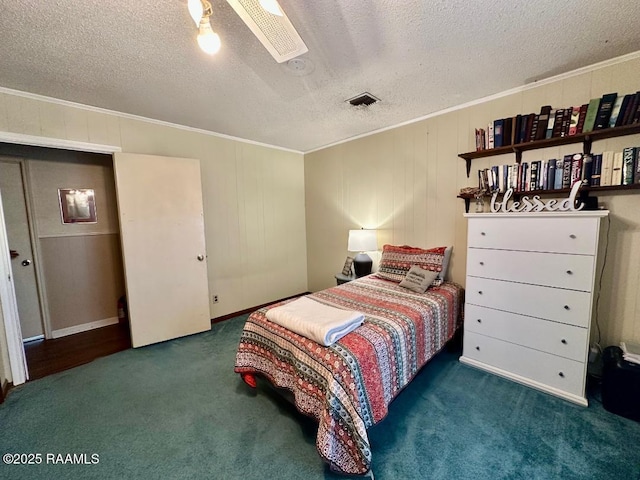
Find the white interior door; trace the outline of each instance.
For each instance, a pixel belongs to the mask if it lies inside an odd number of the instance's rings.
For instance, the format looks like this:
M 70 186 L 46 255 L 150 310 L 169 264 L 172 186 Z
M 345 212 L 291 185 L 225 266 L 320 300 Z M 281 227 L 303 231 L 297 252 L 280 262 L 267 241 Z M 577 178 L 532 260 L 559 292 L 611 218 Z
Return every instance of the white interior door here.
M 28 223 L 25 194 L 21 171 L 21 166 L 17 161 L 0 161 L 0 190 L 2 190 L 4 211 L 9 247 L 17 256 L 12 256 L 11 261 L 14 278 L 14 284 L 22 334 L 25 340 L 44 335 L 44 331 L 35 271 L 34 260 Z
M 201 184 L 199 160 L 133 154 L 115 153 L 114 164 L 130 324 L 133 347 L 138 347 L 211 329 Z

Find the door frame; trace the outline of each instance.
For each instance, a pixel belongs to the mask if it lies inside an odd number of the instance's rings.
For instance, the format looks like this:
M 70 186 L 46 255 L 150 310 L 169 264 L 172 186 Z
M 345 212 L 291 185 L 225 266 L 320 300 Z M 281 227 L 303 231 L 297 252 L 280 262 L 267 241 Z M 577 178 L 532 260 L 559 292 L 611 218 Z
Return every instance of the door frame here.
M 15 386 L 25 383 L 28 378 L 28 371 L 21 330 L 18 314 L 8 241 L 5 224 L 4 213 L 2 206 L 2 199 L 0 194 L 0 272 L 3 280 L 0 283 L 0 294 L 1 312 L 3 316 L 12 381 Z
M 0 294 L 5 295 L 2 299 L 2 305 L 15 305 L 14 309 L 8 313 L 0 308 L 0 324 L 3 324 L 7 335 L 8 350 L 10 367 L 12 374 L 12 382 L 14 386 L 24 383 L 28 377 L 28 372 L 24 347 L 17 310 L 17 305 L 15 293 L 12 289 L 5 289 L 1 286 L 5 283 L 0 281 Z M 121 147 L 106 145 L 96 144 L 46 137 L 12 133 L 8 132 L 0 132 L 0 142 L 14 144 L 55 148 L 76 151 L 113 154 L 122 151 Z M 4 216 L 0 208 L 0 275 L 4 278 L 11 278 L 11 267 L 7 239 L 4 233 L 5 229 Z

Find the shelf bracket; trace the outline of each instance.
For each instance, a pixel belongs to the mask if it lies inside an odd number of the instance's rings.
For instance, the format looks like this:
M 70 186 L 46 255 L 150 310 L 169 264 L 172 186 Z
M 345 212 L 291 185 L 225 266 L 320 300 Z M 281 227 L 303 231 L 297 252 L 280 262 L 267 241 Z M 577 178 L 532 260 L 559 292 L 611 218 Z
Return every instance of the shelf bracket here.
M 468 179 L 470 177 L 471 163 L 471 159 L 469 158 L 467 158 L 465 159 L 466 163 L 466 173 Z

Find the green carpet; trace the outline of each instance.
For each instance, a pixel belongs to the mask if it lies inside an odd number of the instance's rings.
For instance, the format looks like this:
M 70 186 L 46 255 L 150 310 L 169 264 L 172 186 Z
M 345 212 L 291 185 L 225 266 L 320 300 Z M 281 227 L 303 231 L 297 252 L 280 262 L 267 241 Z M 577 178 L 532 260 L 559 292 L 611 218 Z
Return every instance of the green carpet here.
M 15 479 L 344 479 L 330 472 L 315 451 L 315 424 L 269 390 L 261 387 L 255 394 L 233 372 L 235 351 L 245 316 L 214 325 L 209 332 L 140 349 L 125 351 L 14 389 L 0 408 L 0 453 L 42 453 L 41 465 L 0 465 L 0 478 Z M 458 354 L 443 352 L 430 362 L 392 404 L 387 418 L 370 430 L 375 479 L 640 479 L 640 424 L 609 413 L 594 398 L 586 409 L 458 363 Z M 96 453 L 99 463 L 86 465 L 47 463 L 46 454 L 86 454 L 89 462 Z

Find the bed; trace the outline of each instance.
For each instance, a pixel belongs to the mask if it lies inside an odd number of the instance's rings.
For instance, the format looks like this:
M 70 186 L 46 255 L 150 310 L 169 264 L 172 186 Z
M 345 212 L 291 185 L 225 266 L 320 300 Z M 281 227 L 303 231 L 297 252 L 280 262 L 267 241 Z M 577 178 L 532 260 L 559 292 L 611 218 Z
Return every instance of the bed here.
M 366 430 L 386 417 L 390 403 L 414 377 L 425 363 L 443 348 L 461 325 L 464 299 L 462 287 L 454 283 L 440 280 L 424 293 L 417 293 L 402 286 L 394 279 L 384 278 L 380 272 L 340 285 L 307 296 L 322 304 L 364 313 L 364 323 L 330 346 L 324 346 L 268 320 L 266 316 L 269 309 L 286 304 L 289 300 L 265 307 L 251 314 L 243 328 L 236 356 L 235 371 L 252 387 L 256 387 L 256 376 L 263 376 L 275 386 L 291 391 L 297 409 L 319 421 L 316 445 L 319 454 L 335 472 L 365 475 L 370 472 L 372 455 Z

